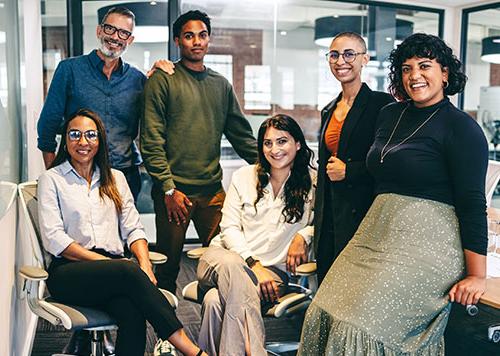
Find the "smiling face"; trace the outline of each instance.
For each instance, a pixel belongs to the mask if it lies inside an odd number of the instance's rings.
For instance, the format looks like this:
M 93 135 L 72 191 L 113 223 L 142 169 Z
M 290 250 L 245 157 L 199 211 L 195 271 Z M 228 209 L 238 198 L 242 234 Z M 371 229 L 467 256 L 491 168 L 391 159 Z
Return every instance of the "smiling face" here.
M 413 100 L 416 107 L 426 107 L 437 103 L 444 98 L 443 82 L 448 81 L 448 73 L 447 69 L 442 67 L 435 59 L 413 57 L 404 61 L 401 68 L 403 86 L 409 97 Z
M 96 31 L 98 41 L 100 46 L 99 51 L 106 57 L 114 59 L 119 57 L 124 54 L 127 48 L 134 40 L 134 36 L 131 35 L 128 39 L 124 40 L 118 36 L 118 31 L 116 31 L 111 35 L 106 34 L 102 26 L 98 24 Z M 112 13 L 105 19 L 104 24 L 110 25 L 119 30 L 124 30 L 131 33 L 133 30 L 133 20 L 126 16 L 115 13 Z
M 281 170 L 283 169 L 290 170 L 293 165 L 297 152 L 301 148 L 301 144 L 292 137 L 289 132 L 280 130 L 270 126 L 266 131 L 263 141 L 263 152 L 264 156 L 269 163 L 271 168 L 271 174 L 273 174 L 273 170 Z
M 352 63 L 346 63 L 342 55 L 340 55 L 336 63 L 329 63 L 331 72 L 341 84 L 351 83 L 352 82 L 357 81 L 361 82 L 361 73 L 362 67 L 368 63 L 369 59 L 369 55 L 365 54 L 358 54 Z M 342 36 L 333 40 L 329 50 L 332 51 L 336 51 L 339 53 L 343 53 L 348 50 L 352 50 L 357 53 L 361 53 L 365 51 L 362 45 L 359 41 L 352 37 Z
M 202 62 L 208 50 L 208 46 L 210 38 L 207 27 L 204 22 L 197 20 L 191 20 L 184 24 L 179 37 L 175 38 L 175 44 L 179 47 L 181 56 L 182 59 L 192 63 Z
M 88 140 L 86 137 L 85 132 L 91 130 L 97 130 L 96 123 L 90 118 L 83 116 L 78 116 L 69 122 L 68 128 L 66 134 L 66 144 L 71 163 L 75 168 L 80 167 L 88 166 L 93 164 L 93 160 L 98 151 L 99 145 L 99 138 L 95 141 Z M 77 140 L 71 140 L 68 133 L 72 130 L 76 130 L 82 132 L 81 137 Z

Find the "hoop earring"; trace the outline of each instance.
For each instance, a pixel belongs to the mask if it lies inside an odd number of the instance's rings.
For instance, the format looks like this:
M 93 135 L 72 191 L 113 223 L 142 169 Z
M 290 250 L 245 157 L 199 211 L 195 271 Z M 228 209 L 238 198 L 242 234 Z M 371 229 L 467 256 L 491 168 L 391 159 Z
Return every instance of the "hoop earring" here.
M 443 84 L 444 82 L 443 89 L 447 89 L 449 85 L 449 82 L 445 80 L 444 79 Z

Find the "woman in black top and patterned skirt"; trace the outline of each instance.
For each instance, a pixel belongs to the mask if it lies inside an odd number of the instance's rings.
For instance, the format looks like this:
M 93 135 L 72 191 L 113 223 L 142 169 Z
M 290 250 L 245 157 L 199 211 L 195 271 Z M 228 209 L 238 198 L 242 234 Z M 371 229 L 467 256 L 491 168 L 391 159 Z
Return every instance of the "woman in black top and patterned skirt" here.
M 485 288 L 487 232 L 484 187 L 488 156 L 487 143 L 481 129 L 474 120 L 451 104 L 447 97 L 463 90 L 467 78 L 460 70 L 461 64 L 442 40 L 432 35 L 414 34 L 408 38 L 391 53 L 390 89 L 393 94 L 403 101 L 385 107 L 380 113 L 377 133 L 367 158 L 368 169 L 375 176 L 377 197 L 353 238 L 332 266 L 307 313 L 302 335 L 301 355 L 444 355 L 443 335 L 452 301 L 467 305 L 477 303 Z

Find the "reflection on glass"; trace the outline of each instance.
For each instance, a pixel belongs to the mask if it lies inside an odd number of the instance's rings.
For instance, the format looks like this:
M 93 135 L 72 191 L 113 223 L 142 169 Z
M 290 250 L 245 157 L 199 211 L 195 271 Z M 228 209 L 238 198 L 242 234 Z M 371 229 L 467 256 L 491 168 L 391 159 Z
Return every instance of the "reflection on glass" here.
M 0 218 L 1 220 L 14 202 L 16 195 L 17 185 L 12 183 L 6 182 L 0 180 Z
M 481 56 L 485 49 L 483 47 L 483 40 L 490 37 L 500 35 L 500 23 L 497 21 L 500 14 L 500 5 L 498 7 L 470 13 L 467 30 L 466 62 L 465 65 L 468 79 L 464 94 L 464 109 L 480 123 L 490 144 L 490 156 L 494 159 L 500 159 L 497 153 L 497 145 L 500 144 L 500 103 L 498 99 L 500 96 L 500 64 L 491 63 L 482 59 Z
M 16 29 L 12 22 L 15 14 L 15 2 L 10 2 L 0 1 L 0 181 L 4 180 L 6 181 L 17 182 L 19 178 L 18 148 L 18 126 L 17 124 L 20 120 L 17 109 L 15 106 L 16 91 L 15 74 L 18 69 L 17 65 L 13 60 L 12 52 L 8 53 L 9 44 L 13 49 L 17 36 Z M 2 190 L 2 194 L 6 193 Z
M 318 46 L 318 42 L 329 46 L 333 36 L 331 24 L 335 24 L 340 31 L 350 30 L 361 33 L 367 40 L 372 60 L 363 72 L 363 79 L 373 90 L 385 90 L 387 86 L 387 64 L 385 60 L 391 49 L 409 35 L 415 32 L 425 32 L 437 35 L 439 15 L 435 12 L 396 9 L 397 7 L 364 5 L 334 1 L 275 1 L 183 0 L 180 12 L 197 9 L 207 12 L 212 18 L 212 33 L 209 53 L 213 55 L 232 55 L 232 82 L 240 103 L 254 128 L 266 117 L 278 112 L 289 114 L 299 121 L 309 141 L 317 141 L 320 116 L 320 110 L 341 92 L 340 86 L 331 74 L 323 53 L 328 52 L 328 47 Z M 324 32 L 318 24 L 323 21 L 330 23 Z M 341 21 L 344 27 L 337 26 Z
M 67 30 L 66 1 L 62 0 L 45 0 L 42 9 L 42 39 L 43 61 L 44 89 L 44 97 L 45 97 L 56 68 L 60 61 L 68 57 L 67 36 Z

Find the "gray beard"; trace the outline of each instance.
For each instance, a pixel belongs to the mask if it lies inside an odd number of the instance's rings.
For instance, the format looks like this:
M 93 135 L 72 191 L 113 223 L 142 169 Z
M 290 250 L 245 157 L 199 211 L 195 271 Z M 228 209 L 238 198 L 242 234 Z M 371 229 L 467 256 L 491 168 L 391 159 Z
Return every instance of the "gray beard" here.
M 127 51 L 128 47 L 129 46 L 123 47 L 122 48 L 122 49 L 118 51 L 112 51 L 107 48 L 104 41 L 104 38 L 98 39 L 99 49 L 104 56 L 111 59 L 116 59 L 122 56 Z

